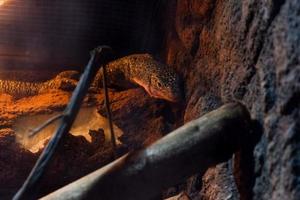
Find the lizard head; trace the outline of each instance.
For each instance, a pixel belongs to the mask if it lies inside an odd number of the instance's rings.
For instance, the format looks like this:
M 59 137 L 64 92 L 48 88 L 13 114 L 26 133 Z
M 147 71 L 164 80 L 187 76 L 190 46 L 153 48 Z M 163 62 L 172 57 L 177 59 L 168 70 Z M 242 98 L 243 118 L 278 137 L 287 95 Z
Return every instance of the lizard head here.
M 180 86 L 180 82 L 179 78 L 175 72 L 171 72 L 169 71 L 162 74 L 156 74 L 151 76 L 150 79 L 150 83 L 148 88 L 147 89 L 145 88 L 150 95 L 155 98 L 162 99 L 173 102 L 178 102 L 182 100 L 182 96 Z
M 162 99 L 173 102 L 177 102 L 181 101 L 183 97 L 182 94 L 181 83 L 180 79 L 178 75 L 172 68 L 165 65 L 157 61 L 151 56 L 149 54 L 145 54 L 143 60 L 138 63 L 144 65 L 144 69 L 143 73 L 142 78 L 136 79 L 133 81 L 145 89 L 149 95 L 155 98 Z

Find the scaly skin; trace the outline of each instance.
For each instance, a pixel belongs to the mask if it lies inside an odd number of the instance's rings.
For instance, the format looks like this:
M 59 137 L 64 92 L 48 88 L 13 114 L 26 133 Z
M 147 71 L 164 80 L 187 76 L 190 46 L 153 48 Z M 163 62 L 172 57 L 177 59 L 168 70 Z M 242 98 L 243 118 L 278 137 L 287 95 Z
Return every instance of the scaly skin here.
M 181 100 L 182 96 L 180 88 L 180 81 L 178 76 L 173 69 L 157 61 L 149 54 L 135 54 L 115 60 L 111 62 L 107 65 L 107 70 L 109 85 L 115 85 L 124 88 L 128 88 L 137 85 L 143 87 L 149 95 L 153 97 L 170 101 L 177 102 Z M 38 83 L 34 83 L 15 81 L 0 81 L 0 93 L 6 93 L 10 94 L 14 97 L 17 98 L 34 95 L 52 89 L 72 90 L 75 86 L 74 81 L 79 79 L 79 73 L 75 71 L 65 71 L 57 75 L 54 79 L 44 82 Z M 102 86 L 102 72 L 99 70 L 92 84 L 91 88 L 98 88 Z
M 127 88 L 133 85 L 138 85 L 144 88 L 151 97 L 157 98 L 166 100 L 174 102 L 179 102 L 182 98 L 182 92 L 180 88 L 180 78 L 173 69 L 157 61 L 149 54 L 134 54 L 116 60 L 109 63 L 107 67 L 107 72 L 109 79 L 109 84 Z M 96 76 L 95 80 L 92 86 L 97 88 L 101 86 L 102 74 L 101 72 L 98 72 Z
M 4 93 L 12 95 L 15 99 L 23 98 L 24 97 L 36 95 L 47 91 L 53 89 L 69 90 L 70 91 L 74 89 L 76 85 L 76 81 L 74 80 L 76 76 L 76 73 L 78 76 L 78 72 L 72 71 L 65 71 L 60 73 L 56 76 L 56 77 L 50 80 L 43 82 L 30 82 L 18 81 L 4 80 L 0 80 L 0 93 Z

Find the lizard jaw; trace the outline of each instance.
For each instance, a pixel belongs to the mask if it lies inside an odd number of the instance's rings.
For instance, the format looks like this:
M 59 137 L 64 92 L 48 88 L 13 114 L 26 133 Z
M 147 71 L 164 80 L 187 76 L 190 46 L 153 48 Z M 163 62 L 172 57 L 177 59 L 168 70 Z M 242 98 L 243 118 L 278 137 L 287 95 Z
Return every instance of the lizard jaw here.
M 138 85 L 142 87 L 150 96 L 154 98 L 166 100 L 172 102 L 179 102 L 180 100 L 180 98 L 167 91 L 159 90 L 157 90 L 153 88 L 148 84 L 136 79 L 133 79 L 133 83 L 134 82 Z
M 157 93 L 153 94 L 152 92 L 151 96 L 155 98 L 166 100 L 172 102 L 179 102 L 180 100 L 181 99 L 177 97 L 166 92 L 167 93 L 161 92 Z

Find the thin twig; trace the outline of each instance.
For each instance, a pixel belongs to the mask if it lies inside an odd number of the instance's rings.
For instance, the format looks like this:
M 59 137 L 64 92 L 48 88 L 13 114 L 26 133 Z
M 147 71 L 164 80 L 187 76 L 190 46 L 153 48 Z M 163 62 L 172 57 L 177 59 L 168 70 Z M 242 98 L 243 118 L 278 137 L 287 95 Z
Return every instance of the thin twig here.
M 33 137 L 42 130 L 44 129 L 51 124 L 60 119 L 65 115 L 61 114 L 58 114 L 60 115 L 57 115 L 49 119 L 40 126 L 32 130 L 30 134 L 29 133 L 29 137 Z
M 102 67 L 103 81 L 103 86 L 105 97 L 105 105 L 108 118 L 110 131 L 112 147 L 113 148 L 114 158 L 116 158 L 117 157 L 116 152 L 116 139 L 113 128 L 112 117 L 110 107 L 109 96 L 107 86 L 107 79 L 106 66 L 104 66 Z
M 99 66 L 106 64 L 107 60 L 107 54 L 111 53 L 111 48 L 106 46 L 101 46 L 91 52 L 91 57 L 89 62 L 79 82 L 72 95 L 70 102 L 66 108 L 60 125 L 56 132 L 49 142 L 40 156 L 38 160 L 24 183 L 17 193 L 13 198 L 13 200 L 32 199 L 36 199 L 37 188 L 38 184 L 48 165 L 59 143 L 64 135 L 68 134 L 69 131 L 79 111 L 82 102 L 88 89 L 98 70 Z

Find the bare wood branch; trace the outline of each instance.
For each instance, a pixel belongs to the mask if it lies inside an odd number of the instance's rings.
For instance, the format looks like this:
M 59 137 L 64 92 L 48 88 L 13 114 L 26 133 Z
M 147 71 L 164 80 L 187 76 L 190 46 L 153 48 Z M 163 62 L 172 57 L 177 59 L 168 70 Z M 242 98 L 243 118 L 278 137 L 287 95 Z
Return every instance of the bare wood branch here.
M 193 121 L 186 124 L 150 146 L 137 152 L 129 153 L 110 164 L 68 185 L 40 199 L 43 200 L 69 200 L 73 199 L 80 200 L 86 199 L 125 200 L 148 200 L 152 199 L 160 194 L 162 190 L 175 184 L 198 172 L 204 172 L 210 167 L 228 159 L 237 151 L 244 142 L 247 142 L 251 121 L 249 113 L 243 105 L 235 103 L 233 104 L 228 104 Z
M 103 88 L 105 96 L 105 105 L 108 118 L 108 120 L 110 131 L 112 147 L 114 154 L 114 158 L 116 158 L 117 157 L 116 152 L 116 148 L 117 144 L 116 139 L 113 128 L 112 117 L 110 107 L 109 96 L 107 86 L 107 78 L 106 67 L 105 64 L 102 68 L 103 78 Z
M 64 116 L 63 114 L 59 114 L 59 115 L 54 116 L 46 121 L 46 122 L 38 127 L 32 130 L 30 134 L 29 133 L 29 137 L 33 137 L 38 133 L 44 129 L 51 124 L 60 119 Z

